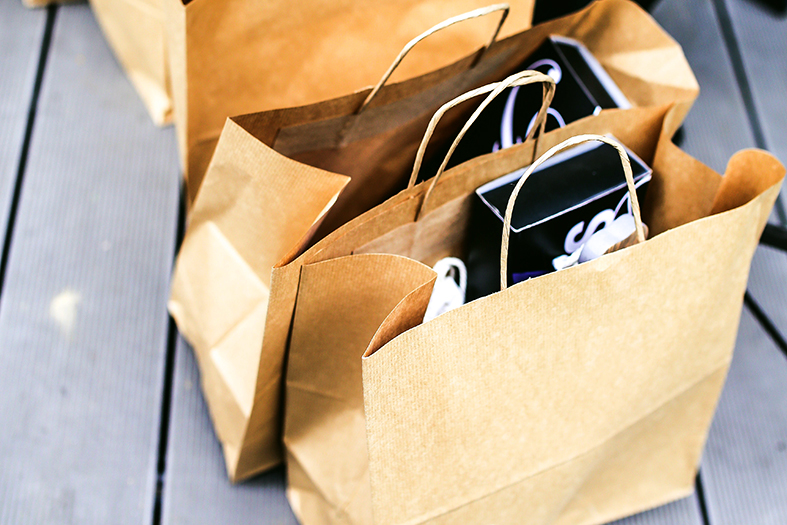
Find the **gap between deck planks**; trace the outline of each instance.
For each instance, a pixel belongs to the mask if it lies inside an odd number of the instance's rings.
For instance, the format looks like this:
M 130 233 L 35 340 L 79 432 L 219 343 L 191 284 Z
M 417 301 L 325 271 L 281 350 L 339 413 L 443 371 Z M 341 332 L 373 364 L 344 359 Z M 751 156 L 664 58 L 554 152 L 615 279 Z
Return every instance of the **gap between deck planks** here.
M 23 181 L 0 308 L 0 381 L 5 391 L 0 400 L 0 421 L 5 433 L 0 445 L 3 467 L 0 471 L 0 521 L 7 523 L 151 523 L 167 326 L 165 306 L 174 244 L 179 179 L 173 130 L 155 130 L 143 107 L 106 45 L 86 4 L 59 9 Z
M 8 253 L 7 230 L 12 227 L 16 201 L 15 192 L 25 168 L 41 77 L 55 13 L 55 7 L 48 11 L 42 10 L 30 13 L 18 2 L 5 2 L 0 5 L 0 57 L 0 144 L 0 233 L 0 244 L 3 248 L 0 257 L 0 294 L 2 289 Z

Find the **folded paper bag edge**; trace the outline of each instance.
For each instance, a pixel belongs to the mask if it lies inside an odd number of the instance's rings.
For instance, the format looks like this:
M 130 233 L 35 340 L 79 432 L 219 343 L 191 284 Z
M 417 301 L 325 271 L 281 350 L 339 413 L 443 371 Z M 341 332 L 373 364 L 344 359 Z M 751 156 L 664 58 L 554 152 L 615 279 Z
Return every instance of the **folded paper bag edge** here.
M 749 164 L 755 156 L 769 162 L 769 169 L 767 186 L 760 187 L 759 191 L 746 198 L 746 202 L 742 203 L 731 201 L 722 194 L 722 185 L 718 188 L 714 208 L 709 215 L 678 226 L 661 233 L 656 239 L 671 232 L 684 229 L 697 222 L 712 220 L 713 216 L 729 214 L 743 207 L 753 207 L 759 204 L 775 201 L 787 172 L 787 168 L 770 152 L 756 148 L 749 148 L 736 152 L 731 158 L 724 176 L 720 180 L 730 180 L 739 169 Z M 386 345 L 406 332 L 421 325 L 420 323 L 410 326 L 402 325 L 403 329 L 397 334 L 390 331 L 396 326 L 397 319 L 385 320 L 386 330 L 380 329 L 380 336 L 376 335 L 372 343 L 364 354 L 364 359 L 372 359 L 380 351 L 384 351 Z M 602 257 L 583 264 L 594 266 L 600 271 L 613 264 L 615 257 L 620 257 L 624 250 L 635 249 L 642 249 L 643 244 L 651 242 L 650 238 L 643 243 L 638 243 L 606 254 Z M 498 295 L 502 291 L 475 300 L 480 302 L 493 295 Z M 534 279 L 544 279 L 557 274 L 551 273 Z M 576 266 L 562 271 L 575 271 L 580 266 Z M 740 198 L 738 193 L 731 191 L 733 198 Z M 455 313 L 446 312 L 445 316 L 459 315 Z M 409 299 L 405 298 L 403 302 Z
M 207 224 L 214 224 L 216 231 L 227 246 L 227 253 L 247 264 L 249 262 L 243 253 L 238 252 L 237 238 L 232 237 L 228 238 L 224 230 L 228 220 L 232 223 L 232 217 L 242 212 L 236 205 L 239 199 L 252 199 L 254 194 L 248 194 L 247 183 L 242 182 L 244 177 L 264 176 L 277 170 L 267 170 L 262 172 L 246 169 L 259 157 L 259 153 L 268 147 L 255 140 L 248 140 L 249 134 L 228 120 L 226 124 L 228 130 L 238 132 L 240 141 L 241 155 L 232 154 L 238 148 L 223 145 L 218 149 L 204 188 L 208 190 L 213 185 L 213 189 L 233 183 L 226 175 L 239 174 L 234 183 L 240 185 L 232 195 L 222 194 L 211 197 L 214 193 L 206 191 L 199 195 L 191 215 L 184 245 L 188 244 L 188 238 Z M 185 288 L 176 286 L 185 277 L 187 290 L 194 291 L 193 276 L 183 274 L 181 265 L 188 261 L 179 257 L 173 273 L 173 286 L 171 290 L 169 305 L 179 326 L 186 328 L 187 339 L 194 345 L 204 347 L 201 334 L 195 334 L 194 328 L 200 324 L 200 318 L 206 314 L 195 311 L 197 304 L 192 300 L 183 300 L 182 293 Z M 307 236 L 314 223 L 319 221 L 326 209 L 350 179 L 346 176 L 320 171 L 309 171 L 309 180 L 313 180 L 312 175 L 316 173 L 319 178 L 327 174 L 326 183 L 330 186 L 326 195 L 327 202 L 320 203 L 321 211 L 313 218 L 311 227 L 296 232 L 301 240 L 291 238 L 290 246 L 298 246 L 304 243 L 303 238 Z M 270 382 L 271 369 L 265 368 L 270 364 L 269 359 L 260 359 L 258 378 L 264 379 L 264 385 L 256 384 L 254 398 L 256 407 L 261 388 L 265 390 Z M 284 187 L 265 185 L 265 191 L 278 191 L 287 193 L 291 188 L 291 178 L 280 176 L 276 178 Z M 270 282 L 270 268 L 265 279 L 259 275 L 260 269 L 257 263 L 258 269 L 251 268 L 262 286 Z M 268 260 L 273 265 L 282 257 L 289 254 L 271 253 Z M 245 458 L 246 448 L 238 444 L 238 459 Z M 232 429 L 233 436 L 239 432 L 246 434 L 247 424 L 242 428 Z M 235 465 L 227 465 L 231 478 L 235 478 Z M 295 164 L 295 161 L 279 157 L 280 162 Z M 314 193 L 310 196 L 312 201 L 320 196 Z M 249 417 L 259 417 L 253 409 Z M 226 429 L 217 429 L 218 434 L 226 433 Z M 207 402 L 211 403 L 211 395 L 206 393 Z M 258 345 L 261 353 L 263 345 L 262 339 Z M 233 328 L 228 325 L 223 332 L 227 332 Z M 203 360 L 201 366 L 212 366 Z M 238 474 L 243 475 L 246 473 L 242 470 Z M 243 320 L 236 320 L 235 325 Z M 291 222 L 288 229 L 292 231 Z M 218 166 L 223 168 L 217 172 Z M 264 299 L 269 302 L 269 296 Z M 206 373 L 201 367 L 201 373 Z
M 360 357 L 380 324 L 407 295 L 430 288 L 437 275 L 431 268 L 413 259 L 391 254 L 361 254 L 345 256 L 303 266 L 294 316 L 286 376 L 287 397 L 285 409 L 284 441 L 288 451 L 298 463 L 290 462 L 290 494 L 297 494 L 300 489 L 319 493 L 323 501 L 313 500 L 310 508 L 298 508 L 298 498 L 292 499 L 294 512 L 305 522 L 316 522 L 315 514 L 340 510 L 348 503 L 358 484 L 357 474 L 367 470 L 365 457 L 358 452 L 359 434 L 365 437 L 365 429 L 359 415 L 344 417 L 362 406 L 361 373 Z M 320 461 L 321 454 L 329 451 L 333 460 L 342 462 L 341 468 L 326 470 Z M 351 451 L 358 453 L 340 461 L 341 456 Z M 343 444 L 348 444 L 349 450 L 343 450 Z M 316 414 L 314 406 L 322 407 Z
M 396 336 L 422 323 L 437 278 L 436 274 L 434 278 L 418 287 L 403 298 L 381 324 L 368 346 L 362 357 L 366 359 Z
M 740 184 L 736 184 L 740 178 L 745 177 L 753 170 L 751 166 L 755 166 L 763 174 L 762 178 L 770 181 L 770 186 L 781 185 L 787 171 L 784 165 L 770 152 L 757 148 L 748 148 L 737 152 L 728 161 L 722 181 L 712 206 L 711 214 L 716 214 L 742 206 L 755 199 L 758 195 L 755 188 L 746 188 L 745 192 L 739 191 Z

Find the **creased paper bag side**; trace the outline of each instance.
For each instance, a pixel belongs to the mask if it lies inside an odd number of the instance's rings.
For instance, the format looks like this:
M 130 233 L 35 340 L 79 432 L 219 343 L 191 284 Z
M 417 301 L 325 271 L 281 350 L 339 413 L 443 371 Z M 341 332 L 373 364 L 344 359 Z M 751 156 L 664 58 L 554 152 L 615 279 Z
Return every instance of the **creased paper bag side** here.
M 428 299 L 436 276 L 432 269 L 418 262 L 399 256 L 381 254 L 344 257 L 303 267 L 290 344 L 298 351 L 291 352 L 287 367 L 284 441 L 287 452 L 289 482 L 288 495 L 295 513 L 303 523 L 359 524 L 372 522 L 364 423 L 360 359 L 369 341 L 382 322 L 404 297 L 416 291 Z
M 204 185 L 204 197 L 196 202 L 173 276 L 172 293 L 169 308 L 182 333 L 193 346 L 199 360 L 206 396 L 218 435 L 225 447 L 233 450 L 233 460 L 227 464 L 232 478 L 253 404 L 276 405 L 279 401 L 281 357 L 260 361 L 261 344 L 269 298 L 271 267 L 294 246 L 298 245 L 319 220 L 347 182 L 347 177 L 312 169 L 303 174 L 303 166 L 283 157 L 271 155 L 271 151 L 229 120 L 225 135 L 218 148 Z M 278 438 L 274 433 L 270 449 L 276 451 Z M 264 399 L 255 399 L 258 381 L 266 383 L 256 395 Z M 267 464 L 275 464 L 279 457 L 271 457 Z M 267 372 L 258 378 L 259 369 Z

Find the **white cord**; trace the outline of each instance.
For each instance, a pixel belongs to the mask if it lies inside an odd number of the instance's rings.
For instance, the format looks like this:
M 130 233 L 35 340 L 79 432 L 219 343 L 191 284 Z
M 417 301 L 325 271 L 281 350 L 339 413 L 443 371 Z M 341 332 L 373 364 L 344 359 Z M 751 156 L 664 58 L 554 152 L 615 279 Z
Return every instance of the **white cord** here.
M 433 268 L 438 275 L 433 290 L 424 318 L 424 322 L 431 320 L 444 313 L 463 305 L 465 301 L 467 282 L 467 272 L 465 264 L 459 258 L 447 257 L 437 262 Z M 458 283 L 452 273 L 458 274 Z

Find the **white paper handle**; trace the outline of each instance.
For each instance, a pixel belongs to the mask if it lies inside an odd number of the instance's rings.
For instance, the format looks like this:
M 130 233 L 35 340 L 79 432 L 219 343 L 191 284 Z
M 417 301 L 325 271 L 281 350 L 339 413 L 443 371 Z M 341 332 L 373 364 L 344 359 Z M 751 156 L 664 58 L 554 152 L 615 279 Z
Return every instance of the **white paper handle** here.
M 368 95 L 356 113 L 361 113 L 369 104 L 412 48 L 427 37 L 441 30 L 460 22 L 488 15 L 500 11 L 502 12 L 501 19 L 488 43 L 482 48 L 481 52 L 476 59 L 476 63 L 487 49 L 494 43 L 510 10 L 510 5 L 502 3 L 478 9 L 450 18 L 438 24 L 416 37 L 406 44 L 402 50 L 377 84 Z
M 586 134 L 570 138 L 550 149 L 529 166 L 514 188 L 508 202 L 505 215 L 501 245 L 500 266 L 500 276 L 501 290 L 505 290 L 507 286 L 507 268 L 511 221 L 514 207 L 521 188 L 533 172 L 537 168 L 554 155 L 560 152 L 586 142 L 598 141 L 612 146 L 618 151 L 623 168 L 635 223 L 636 236 L 637 242 L 645 242 L 645 235 L 630 160 L 625 148 L 615 140 L 599 135 Z

